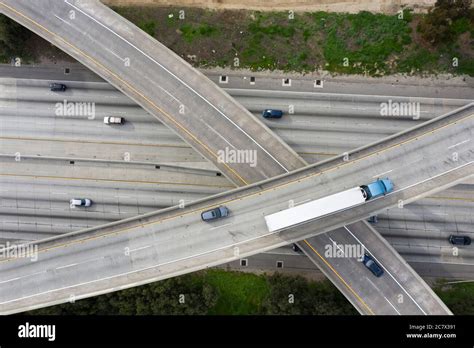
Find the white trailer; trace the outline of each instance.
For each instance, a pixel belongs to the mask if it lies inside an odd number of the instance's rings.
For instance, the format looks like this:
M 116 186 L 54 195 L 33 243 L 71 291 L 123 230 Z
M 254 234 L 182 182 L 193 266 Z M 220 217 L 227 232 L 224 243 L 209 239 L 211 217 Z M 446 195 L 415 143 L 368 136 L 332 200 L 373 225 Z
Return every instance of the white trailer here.
M 269 231 L 273 232 L 296 225 L 351 207 L 364 203 L 367 198 L 366 192 L 360 187 L 356 187 L 351 189 L 328 196 L 287 209 L 268 215 L 264 217 Z

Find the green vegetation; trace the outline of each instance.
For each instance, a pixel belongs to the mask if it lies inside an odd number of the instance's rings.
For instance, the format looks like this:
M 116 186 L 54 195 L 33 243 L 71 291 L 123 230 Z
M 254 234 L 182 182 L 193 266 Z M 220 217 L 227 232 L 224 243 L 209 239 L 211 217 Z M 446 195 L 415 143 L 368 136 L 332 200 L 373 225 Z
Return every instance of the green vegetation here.
M 0 14 L 0 62 L 7 63 L 5 62 L 10 62 L 11 59 L 15 57 L 22 57 L 24 62 L 30 56 L 25 48 L 25 43 L 29 38 L 32 34 L 28 30 L 23 27 L 5 16 Z
M 474 282 L 468 283 L 446 284 L 445 282 L 441 282 L 433 288 L 443 302 L 448 306 L 454 314 L 459 315 L 474 315 Z
M 208 24 L 197 25 L 189 24 L 185 24 L 180 27 L 180 31 L 184 40 L 185 40 L 189 43 L 193 41 L 196 38 L 204 37 L 208 37 L 216 33 L 217 29 Z
M 339 291 L 328 281 L 312 282 L 300 277 L 285 276 L 280 274 L 270 275 L 259 275 L 213 269 L 206 271 L 165 280 L 147 285 L 78 301 L 73 304 L 64 304 L 29 312 L 29 314 L 50 315 L 70 314 L 85 315 L 186 315 L 194 314 L 201 315 L 207 314 L 214 315 L 244 315 L 287 314 L 299 315 L 304 314 L 356 314 L 356 312 Z
M 212 286 L 204 282 L 204 278 L 197 274 L 190 274 L 143 286 L 78 301 L 73 304 L 64 304 L 29 312 L 33 314 L 56 315 L 155 315 L 163 314 L 176 315 L 200 315 L 205 314 L 215 305 L 217 297 L 216 289 Z
M 149 35 L 151 36 L 155 36 L 156 27 L 156 23 L 153 21 L 145 21 L 147 22 L 142 22 L 137 25 L 141 28 L 139 29 L 141 29 Z
M 474 10 L 470 8 L 471 0 L 438 0 L 435 7 L 426 15 L 414 14 L 408 9 L 394 15 L 374 14 L 367 12 L 352 14 L 319 12 L 311 13 L 297 13 L 292 16 L 286 12 L 237 11 L 233 10 L 215 11 L 194 8 L 152 7 L 127 6 L 112 8 L 197 67 L 221 66 L 257 70 L 263 69 L 306 72 L 322 69 L 337 73 L 379 76 L 396 73 L 418 74 L 423 73 L 448 73 L 474 75 Z M 49 43 L 24 45 L 25 40 L 29 42 L 28 32 L 0 15 L 0 59 L 5 63 L 15 56 L 33 56 L 47 55 Z M 50 57 L 62 58 L 61 54 L 51 52 Z
M 327 16 L 319 14 L 315 16 L 315 20 L 324 21 L 324 27 L 327 32 L 324 47 L 324 54 L 327 63 L 326 68 L 333 71 L 348 73 L 368 73 L 372 75 L 378 75 L 388 70 L 388 59 L 392 56 L 401 53 L 405 46 L 411 43 L 410 28 L 407 21 L 394 16 L 389 16 L 362 12 L 356 15 L 335 15 Z
M 448 66 L 450 71 L 474 75 L 474 10 L 471 6 L 472 0 L 437 0 L 435 7 L 431 9 L 429 13 L 421 18 L 417 26 L 417 31 L 424 40 L 425 45 L 433 52 L 437 52 L 441 59 L 436 59 L 436 63 L 440 63 Z M 435 59 L 431 59 L 431 66 Z
M 247 273 L 229 272 L 221 270 L 214 270 L 206 272 L 204 276 L 205 282 L 217 290 L 220 295 L 215 306 L 209 310 L 209 314 L 237 314 L 241 315 L 259 313 L 261 312 L 261 303 L 269 294 L 269 288 L 264 276 L 259 276 Z
M 335 287 L 327 280 L 320 282 L 309 282 L 304 278 L 299 276 L 293 277 L 285 276 L 278 273 L 267 278 L 270 289 L 270 294 L 263 303 L 263 313 L 268 314 L 281 315 L 283 314 L 294 315 L 354 315 L 358 313 L 353 307 Z M 293 302 L 290 301 L 290 296 L 293 296 Z
M 474 10 L 471 9 L 472 0 L 437 0 L 435 6 L 429 11 L 428 15 L 424 16 L 418 25 L 418 29 L 426 40 L 432 44 L 439 45 L 444 45 L 449 43 L 460 34 L 471 29 L 472 32 L 472 22 L 474 18 Z
M 133 22 L 154 21 L 157 25 L 156 38 L 182 56 L 198 66 L 229 66 L 257 70 L 264 69 L 305 72 L 323 69 L 333 72 L 351 74 L 355 73 L 378 76 L 400 72 L 404 73 L 445 72 L 473 74 L 474 56 L 472 41 L 474 30 L 472 19 L 472 10 L 465 10 L 470 1 L 464 1 L 457 7 L 451 4 L 452 0 L 438 1 L 435 9 L 426 15 L 413 14 L 410 10 L 404 10 L 402 14 L 388 15 L 361 12 L 357 14 L 346 14 L 321 12 L 296 14 L 291 18 L 287 12 L 217 11 L 195 9 L 185 9 L 185 19 L 179 19 L 178 12 L 170 8 L 157 7 L 155 11 L 147 11 L 138 7 L 119 7 L 113 9 Z M 439 40 L 442 44 L 432 45 L 430 33 L 436 34 L 440 29 L 432 30 L 434 25 L 439 23 L 440 13 L 450 18 L 449 35 L 441 36 Z M 459 65 L 452 65 L 455 57 Z

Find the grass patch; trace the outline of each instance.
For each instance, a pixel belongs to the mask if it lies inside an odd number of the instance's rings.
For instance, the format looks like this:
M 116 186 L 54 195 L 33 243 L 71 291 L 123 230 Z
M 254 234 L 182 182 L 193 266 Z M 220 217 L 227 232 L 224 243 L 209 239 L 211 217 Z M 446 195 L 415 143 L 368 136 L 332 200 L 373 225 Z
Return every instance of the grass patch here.
M 192 25 L 194 24 L 185 24 L 180 27 L 180 31 L 182 34 L 183 39 L 189 43 L 191 43 L 194 39 L 202 37 L 209 37 L 217 33 L 217 29 L 214 27 L 208 24 Z
M 262 302 L 269 294 L 270 289 L 264 276 L 260 276 L 248 273 L 233 272 L 229 272 L 221 270 L 210 270 L 204 275 L 205 282 L 216 288 L 219 294 L 219 298 L 215 307 L 210 310 L 208 314 L 218 314 L 247 315 L 260 313 Z
M 149 35 L 151 36 L 155 36 L 156 27 L 156 23 L 153 21 L 147 21 L 145 22 L 141 22 L 138 26 Z
M 355 15 L 333 15 L 327 18 L 326 24 L 327 32 L 327 36 L 324 48 L 324 55 L 326 59 L 328 69 L 334 71 L 346 73 L 368 73 L 372 75 L 378 75 L 384 73 L 387 69 L 387 60 L 390 55 L 400 53 L 405 45 L 410 42 L 408 23 L 395 16 L 389 16 L 378 14 L 372 14 L 365 11 Z
M 455 315 L 474 315 L 474 283 L 469 283 L 447 284 L 445 282 L 441 282 L 433 288 L 437 294 L 440 298 L 450 309 Z
M 399 61 L 398 66 L 400 72 L 404 72 L 419 71 L 428 70 L 432 71 L 436 68 L 438 61 L 438 55 L 424 48 L 418 47 L 420 48 L 415 49 L 407 54 Z

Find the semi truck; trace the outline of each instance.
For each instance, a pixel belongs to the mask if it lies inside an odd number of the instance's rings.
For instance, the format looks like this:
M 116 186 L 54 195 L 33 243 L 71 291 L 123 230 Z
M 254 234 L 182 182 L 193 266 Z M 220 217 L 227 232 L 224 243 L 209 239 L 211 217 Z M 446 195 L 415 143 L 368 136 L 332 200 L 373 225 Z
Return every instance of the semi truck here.
M 385 195 L 393 190 L 393 184 L 389 178 L 379 179 L 367 185 L 363 185 L 356 187 L 312 201 L 271 214 L 264 216 L 268 230 L 272 232 L 297 225 L 315 219 L 352 207 L 359 205 L 369 200 Z

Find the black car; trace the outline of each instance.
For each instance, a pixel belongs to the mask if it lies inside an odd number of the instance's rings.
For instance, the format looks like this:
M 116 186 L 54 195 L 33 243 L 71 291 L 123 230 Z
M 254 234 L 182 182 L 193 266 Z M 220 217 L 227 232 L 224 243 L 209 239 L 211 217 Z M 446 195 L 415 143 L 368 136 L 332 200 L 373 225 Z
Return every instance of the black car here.
M 378 221 L 378 217 L 377 215 L 373 215 L 372 217 L 371 215 L 367 221 L 370 223 L 377 223 Z
M 467 236 L 461 236 L 451 235 L 449 238 L 449 242 L 454 245 L 470 245 L 471 243 L 471 238 Z
M 62 91 L 62 92 L 66 91 L 67 87 L 66 85 L 58 83 L 51 83 L 50 86 L 50 90 L 53 91 Z
M 384 272 L 382 268 L 376 263 L 372 256 L 368 255 L 369 254 L 364 254 L 364 256 L 362 260 L 362 263 L 377 277 L 378 277 L 382 276 Z
M 283 111 L 281 110 L 269 109 L 267 109 L 262 112 L 262 116 L 265 118 L 281 118 L 283 115 Z

